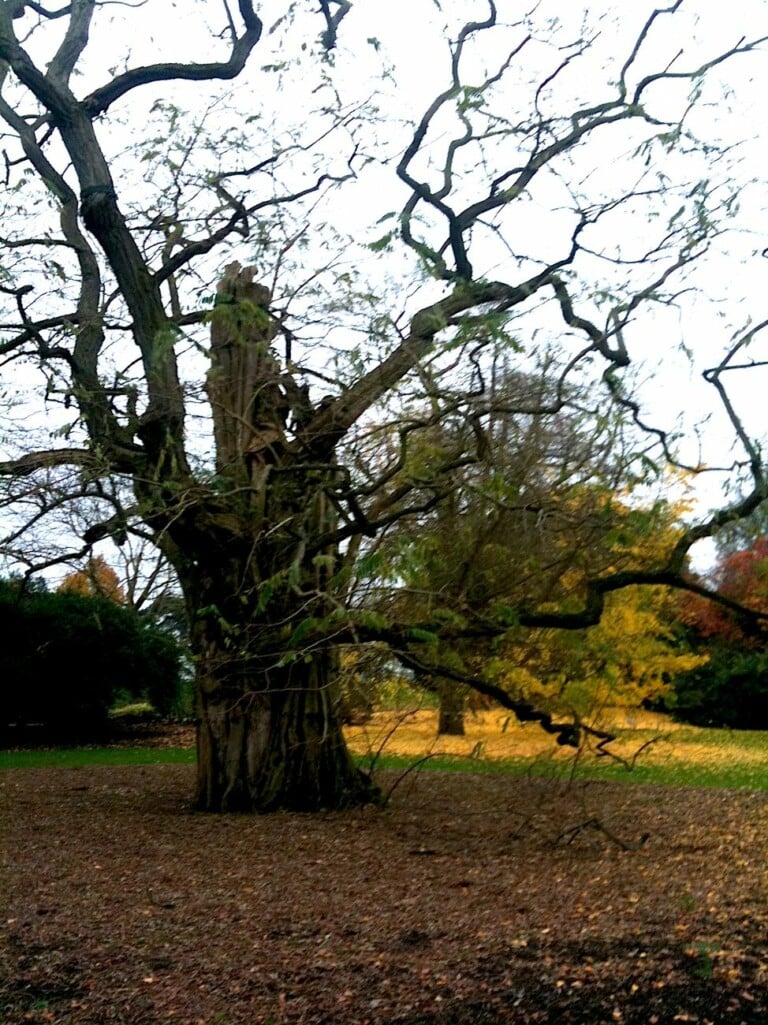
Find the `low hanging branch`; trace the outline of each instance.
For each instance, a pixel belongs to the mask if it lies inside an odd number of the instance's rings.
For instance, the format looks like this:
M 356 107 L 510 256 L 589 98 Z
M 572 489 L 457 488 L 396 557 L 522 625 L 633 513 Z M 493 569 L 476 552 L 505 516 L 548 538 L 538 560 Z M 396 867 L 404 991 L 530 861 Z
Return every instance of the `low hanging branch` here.
M 520 722 L 536 722 L 546 732 L 555 736 L 558 745 L 562 746 L 579 747 L 582 733 L 599 738 L 603 744 L 608 743 L 615 739 L 614 735 L 603 731 L 597 730 L 577 720 L 566 723 L 556 723 L 550 714 L 538 709 L 529 702 L 512 698 L 505 690 L 480 678 L 459 672 L 446 666 L 426 663 L 412 653 L 401 648 L 392 647 L 393 653 L 403 665 L 417 673 L 447 678 L 455 682 L 464 684 L 476 691 L 496 701 L 503 707 L 513 712 Z

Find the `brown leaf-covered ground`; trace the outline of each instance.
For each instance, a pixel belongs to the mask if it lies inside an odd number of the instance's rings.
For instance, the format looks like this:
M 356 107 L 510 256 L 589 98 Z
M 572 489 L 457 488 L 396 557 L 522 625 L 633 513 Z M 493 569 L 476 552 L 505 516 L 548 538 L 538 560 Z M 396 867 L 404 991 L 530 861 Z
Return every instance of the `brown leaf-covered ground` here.
M 0 1022 L 81 1025 L 267 1025 L 338 1023 L 402 1025 L 491 1025 L 495 1023 L 669 1024 L 679 1022 L 764 1024 L 768 1019 L 768 908 L 766 886 L 768 799 L 764 793 L 669 789 L 611 784 L 564 785 L 536 779 L 424 773 L 398 787 L 390 807 L 316 816 L 209 816 L 189 812 L 192 767 L 162 765 L 153 767 L 8 770 L 1 776 L 4 864 Z

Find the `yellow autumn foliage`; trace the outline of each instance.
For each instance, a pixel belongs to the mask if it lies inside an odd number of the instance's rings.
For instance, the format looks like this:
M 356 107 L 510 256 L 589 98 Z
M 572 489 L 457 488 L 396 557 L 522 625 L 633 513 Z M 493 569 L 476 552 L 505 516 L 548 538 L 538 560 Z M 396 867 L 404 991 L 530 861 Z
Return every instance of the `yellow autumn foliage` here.
M 706 663 L 707 656 L 695 655 L 681 647 L 672 630 L 668 589 L 656 587 L 630 587 L 608 596 L 603 617 L 599 625 L 578 631 L 535 631 L 519 641 L 506 643 L 501 651 L 488 665 L 488 675 L 512 694 L 526 698 L 555 713 L 574 713 L 596 722 L 606 707 L 638 707 L 644 702 L 653 701 L 668 692 L 670 677 Z

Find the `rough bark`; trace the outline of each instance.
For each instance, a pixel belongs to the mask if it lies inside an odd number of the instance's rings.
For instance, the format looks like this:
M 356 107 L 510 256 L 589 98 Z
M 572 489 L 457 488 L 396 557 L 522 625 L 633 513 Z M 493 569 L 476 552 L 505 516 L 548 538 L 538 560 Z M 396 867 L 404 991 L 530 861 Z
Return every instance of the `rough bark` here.
M 199 809 L 212 812 L 337 809 L 374 801 L 378 793 L 368 777 L 355 766 L 344 740 L 327 659 L 320 654 L 307 662 L 301 659 L 289 667 L 249 673 L 246 678 L 222 681 L 220 672 L 202 675 L 199 692 L 198 761 L 196 804 Z
M 268 312 L 271 295 L 266 287 L 253 281 L 253 268 L 242 269 L 238 263 L 232 263 L 226 270 L 220 282 L 211 322 L 211 365 L 206 387 L 212 410 L 216 450 L 217 470 L 230 478 L 233 483 L 242 483 L 250 478 L 255 463 L 275 463 L 285 445 L 284 428 L 288 406 L 280 389 L 280 366 L 269 348 L 277 328 Z
M 298 415 L 272 344 L 277 329 L 269 311 L 270 291 L 253 280 L 253 270 L 233 263 L 224 272 L 211 322 L 211 366 L 206 386 L 213 411 L 217 475 L 224 498 L 218 511 L 212 498 L 189 530 L 184 516 L 169 526 L 169 536 L 179 538 L 178 551 L 197 549 L 197 557 L 176 562 L 191 617 L 191 638 L 198 678 L 198 754 L 197 807 L 209 811 L 313 810 L 345 807 L 374 800 L 377 792 L 367 777 L 356 768 L 346 747 L 341 727 L 333 648 L 322 646 L 297 651 L 292 636 L 305 619 L 319 620 L 330 611 L 329 581 L 336 551 L 317 552 L 316 540 L 332 529 L 336 517 L 326 495 L 336 469 L 334 463 L 308 465 L 301 447 L 289 442 L 289 417 Z
M 437 691 L 439 699 L 438 735 L 464 736 L 465 732 L 464 714 L 465 710 L 465 688 L 451 680 L 440 679 L 437 684 Z

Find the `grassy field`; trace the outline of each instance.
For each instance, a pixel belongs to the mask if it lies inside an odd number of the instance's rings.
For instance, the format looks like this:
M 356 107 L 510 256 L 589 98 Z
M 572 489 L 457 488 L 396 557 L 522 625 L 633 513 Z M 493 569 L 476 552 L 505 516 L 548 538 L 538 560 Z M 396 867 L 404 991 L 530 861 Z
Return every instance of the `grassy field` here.
M 666 716 L 650 712 L 614 710 L 607 713 L 600 725 L 617 736 L 607 749 L 618 758 L 598 754 L 591 743 L 577 753 L 571 748 L 560 748 L 535 724 L 521 725 L 500 710 L 467 716 L 465 737 L 435 737 L 435 712 L 422 710 L 403 717 L 396 729 L 392 713 L 378 713 L 368 725 L 347 731 L 351 748 L 369 762 L 381 749 L 386 766 L 395 769 L 428 754 L 427 767 L 465 771 L 531 773 L 537 775 L 578 776 L 682 786 L 746 787 L 752 789 L 768 789 L 768 732 L 694 728 L 675 723 Z
M 93 747 L 89 746 L 17 750 L 0 750 L 0 769 L 61 767 L 66 768 L 75 768 L 96 765 L 115 765 L 113 766 L 195 763 L 195 748 L 125 747 Z
M 613 711 L 602 724 L 617 734 L 608 749 L 622 760 L 597 754 L 589 745 L 579 752 L 559 747 L 535 724 L 520 725 L 505 712 L 493 711 L 468 715 L 465 737 L 436 737 L 436 714 L 432 709 L 397 713 L 377 713 L 367 725 L 347 729 L 347 741 L 363 766 L 404 771 L 414 766 L 428 770 L 585 777 L 667 785 L 768 789 L 768 732 L 706 729 L 683 726 L 655 713 Z M 192 747 L 84 747 L 44 750 L 0 751 L 0 769 L 57 766 L 175 764 L 195 762 Z

